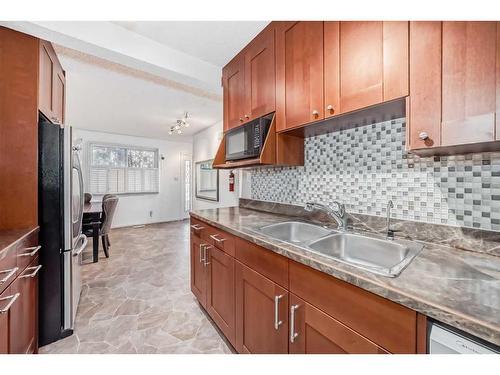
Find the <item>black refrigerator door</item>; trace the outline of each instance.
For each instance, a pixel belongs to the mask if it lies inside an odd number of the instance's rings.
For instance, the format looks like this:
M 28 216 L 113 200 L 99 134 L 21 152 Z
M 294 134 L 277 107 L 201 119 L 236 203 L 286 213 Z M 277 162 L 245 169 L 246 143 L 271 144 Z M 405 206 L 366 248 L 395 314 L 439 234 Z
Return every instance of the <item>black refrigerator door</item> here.
M 40 273 L 39 296 L 39 341 L 42 346 L 57 340 L 63 336 L 62 330 L 63 298 L 62 292 L 63 278 L 62 260 L 63 238 L 63 197 L 64 192 L 63 185 L 63 140 L 61 127 L 51 123 L 40 114 L 39 125 L 39 210 L 40 240 L 42 248 L 40 255 L 40 262 L 43 266 Z

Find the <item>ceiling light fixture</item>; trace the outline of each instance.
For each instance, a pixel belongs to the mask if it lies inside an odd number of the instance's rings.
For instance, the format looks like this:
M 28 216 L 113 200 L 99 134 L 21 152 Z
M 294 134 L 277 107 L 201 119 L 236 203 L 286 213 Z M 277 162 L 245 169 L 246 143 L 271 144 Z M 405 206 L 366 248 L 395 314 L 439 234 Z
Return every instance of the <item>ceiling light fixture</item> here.
M 188 112 L 184 112 L 182 119 L 176 121 L 175 125 L 172 125 L 168 133 L 169 135 L 173 135 L 175 133 L 180 134 L 178 135 L 182 134 L 182 128 L 188 128 L 190 125 L 188 121 L 187 120 L 188 116 Z

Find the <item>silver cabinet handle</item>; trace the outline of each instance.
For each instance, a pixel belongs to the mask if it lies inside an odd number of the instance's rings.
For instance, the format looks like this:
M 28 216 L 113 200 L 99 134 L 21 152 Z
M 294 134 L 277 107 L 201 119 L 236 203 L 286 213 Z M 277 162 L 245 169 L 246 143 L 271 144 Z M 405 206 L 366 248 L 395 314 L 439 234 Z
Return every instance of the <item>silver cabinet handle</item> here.
M 30 274 L 22 275 L 18 278 L 34 278 L 42 267 L 42 265 L 37 265 L 39 266 L 30 267 L 26 268 L 26 271 L 31 270 L 33 271 Z
M 195 225 L 191 225 L 191 229 L 192 228 L 195 230 L 199 230 L 204 229 L 204 227 L 198 224 L 193 224 Z
M 243 116 L 247 119 L 251 118 L 249 116 L 249 115 L 246 114 Z
M 278 330 L 280 325 L 283 323 L 280 319 L 279 321 L 279 301 L 282 299 L 283 295 L 277 295 L 274 300 L 275 304 L 275 310 L 274 308 L 275 318 L 274 324 L 275 330 Z
M 200 244 L 199 247 L 199 261 L 200 263 L 204 263 L 205 260 L 203 254 L 204 254 L 204 250 L 205 244 Z
M 425 140 L 429 138 L 428 133 L 424 131 L 419 133 L 419 137 L 421 140 Z
M 295 338 L 299 335 L 296 331 L 295 333 L 295 312 L 299 307 L 299 305 L 292 305 L 290 308 L 290 343 L 294 343 L 295 342 Z
M 4 314 L 8 312 L 9 311 L 11 307 L 20 295 L 20 293 L 16 293 L 16 294 L 9 296 L 1 298 L 0 297 L 0 301 L 4 301 L 9 300 L 9 301 L 6 306 L 1 309 L 0 310 L 0 314 Z
M 216 237 L 219 235 L 217 234 L 213 234 L 215 235 L 210 235 L 210 239 L 211 238 L 217 242 L 217 243 L 221 243 L 227 240 L 224 238 L 220 238 Z
M 319 114 L 319 112 L 317 110 L 313 110 L 312 113 L 313 116 L 318 116 Z
M 0 271 L 0 274 L 4 273 L 8 273 L 7 274 L 3 279 L 0 279 L 0 285 L 4 284 L 6 282 L 17 272 L 19 268 L 18 267 L 14 267 L 14 268 L 8 270 L 2 271 Z
M 206 266 L 210 264 L 210 262 L 208 262 L 208 255 L 207 250 L 209 250 L 213 247 L 209 245 L 206 245 L 204 248 L 204 266 Z
M 37 246 L 33 247 L 30 247 L 25 249 L 26 252 L 23 253 L 18 255 L 18 257 L 27 257 L 25 256 L 33 257 L 41 248 L 41 246 Z
M 333 111 L 334 109 L 333 105 L 328 105 L 327 108 L 328 111 Z

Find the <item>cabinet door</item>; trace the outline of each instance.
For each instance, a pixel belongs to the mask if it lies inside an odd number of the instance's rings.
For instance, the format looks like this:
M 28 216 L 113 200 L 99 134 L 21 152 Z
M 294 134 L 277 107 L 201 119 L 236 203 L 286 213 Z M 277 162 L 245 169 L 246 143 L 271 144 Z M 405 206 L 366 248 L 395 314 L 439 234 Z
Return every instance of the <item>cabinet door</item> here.
M 53 79 L 54 73 L 54 64 L 52 54 L 52 49 L 49 43 L 40 40 L 39 72 L 39 108 L 42 113 L 50 119 L 53 117 L 53 87 L 54 83 Z
M 236 349 L 241 353 L 259 353 L 276 354 L 288 352 L 288 321 L 287 317 L 288 297 L 287 291 L 265 277 L 238 262 L 235 262 L 236 294 Z
M 299 22 L 282 22 L 277 25 L 276 52 L 277 90 L 276 104 L 277 108 L 277 131 L 291 128 L 324 118 L 323 91 L 323 22 L 303 21 Z
M 441 142 L 441 28 L 441 22 L 431 21 L 411 21 L 410 26 L 410 89 L 408 122 L 408 149 L 422 149 L 440 146 Z
M 65 95 L 65 78 L 64 73 L 61 69 L 56 67 L 53 78 L 53 101 L 52 99 L 53 106 L 53 114 L 55 122 L 63 124 L 64 122 Z
M 201 242 L 200 238 L 191 234 L 191 250 L 190 254 L 191 258 L 191 281 L 190 281 L 192 293 L 195 295 L 201 305 L 205 307 L 206 305 L 206 269 L 204 256 L 205 252 L 204 248 L 206 244 Z
M 348 21 L 340 23 L 340 76 L 341 80 L 340 87 L 340 105 L 342 113 L 351 111 L 379 103 L 383 101 L 383 22 L 373 21 L 359 22 Z
M 30 354 L 37 351 L 37 342 L 38 338 L 37 325 L 38 295 L 38 272 L 40 268 L 38 265 L 38 259 L 28 266 L 13 284 L 11 288 L 13 294 L 19 293 L 18 301 L 12 306 L 12 310 L 10 324 L 10 352 L 16 354 Z
M 275 65 L 275 32 L 274 27 L 267 29 L 253 40 L 247 48 L 245 54 L 245 111 L 244 115 L 245 121 L 257 118 L 275 111 L 276 82 Z
M 333 318 L 294 295 L 290 293 L 290 353 L 297 354 L 368 354 L 387 353 L 386 351 Z
M 324 89 L 325 97 L 324 102 L 325 118 L 341 113 L 340 104 L 340 21 L 324 21 Z
M 9 354 L 10 325 L 11 313 L 13 304 L 17 303 L 16 297 L 11 291 L 11 287 L 5 289 L 3 293 L 0 294 L 0 354 Z
M 223 97 L 224 119 L 224 129 L 225 131 L 238 126 L 249 119 L 249 113 L 247 120 L 244 116 L 244 99 L 245 93 L 244 82 L 244 58 L 241 54 L 236 57 L 227 65 L 223 69 Z
M 442 146 L 456 145 L 470 143 L 486 142 L 495 140 L 496 84 L 496 59 L 497 37 L 496 22 L 442 22 L 442 123 L 441 127 L 442 137 Z
M 235 298 L 234 289 L 235 285 L 234 272 L 234 259 L 212 245 L 207 251 L 207 259 L 208 263 L 207 268 L 207 293 L 206 310 L 224 334 L 227 339 L 234 345 L 235 341 Z
M 409 95 L 409 22 L 405 21 L 383 21 L 383 100 L 388 101 Z

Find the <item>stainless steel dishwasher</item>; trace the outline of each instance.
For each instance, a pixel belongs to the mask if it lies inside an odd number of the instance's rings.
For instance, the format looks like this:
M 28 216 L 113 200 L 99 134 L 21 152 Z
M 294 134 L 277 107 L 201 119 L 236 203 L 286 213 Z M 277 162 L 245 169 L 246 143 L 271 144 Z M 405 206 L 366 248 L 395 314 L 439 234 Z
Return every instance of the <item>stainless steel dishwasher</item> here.
M 434 322 L 429 324 L 428 345 L 429 354 L 499 354 L 500 350 L 492 344 L 488 344 L 479 339 L 475 339 L 469 335 L 457 330 L 450 328 L 439 323 Z

